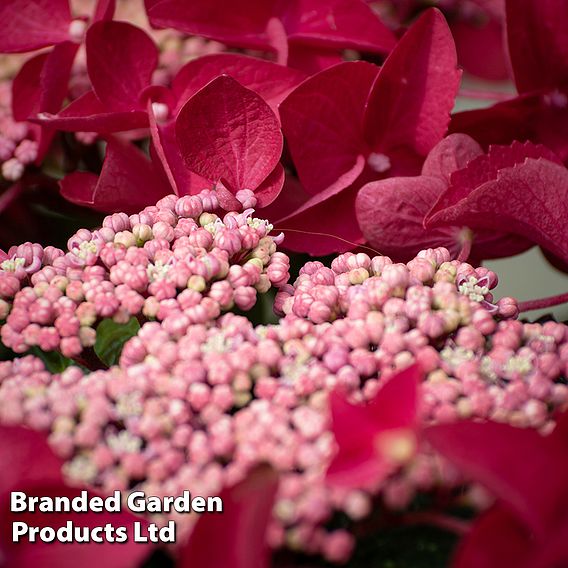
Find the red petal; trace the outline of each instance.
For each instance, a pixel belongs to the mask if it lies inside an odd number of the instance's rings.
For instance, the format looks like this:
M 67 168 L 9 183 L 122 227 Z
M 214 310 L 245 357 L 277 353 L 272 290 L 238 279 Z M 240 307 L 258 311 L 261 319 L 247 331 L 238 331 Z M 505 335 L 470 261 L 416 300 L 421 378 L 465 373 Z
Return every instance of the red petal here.
M 71 22 L 71 17 L 68 0 L 3 0 L 0 4 L 0 53 L 27 52 L 69 40 L 69 26 Z
M 283 187 L 285 178 L 285 172 L 283 167 L 279 162 L 273 171 L 262 183 L 255 191 L 255 195 L 257 199 L 257 207 L 260 208 L 267 206 L 274 202 L 280 193 Z
M 243 55 L 226 53 L 200 57 L 191 61 L 182 68 L 173 80 L 172 89 L 177 102 L 176 114 L 188 99 L 212 80 L 222 74 L 230 76 L 244 86 L 260 95 L 268 104 L 277 115 L 277 105 L 306 77 L 303 73 L 271 62 Z
M 363 169 L 366 149 L 363 139 L 362 126 L 365 101 L 378 70 L 377 66 L 364 62 L 347 62 L 321 72 L 304 82 L 291 93 L 279 107 L 284 132 L 300 179 L 307 192 L 314 194 L 329 190 L 334 193 L 345 188 L 355 181 Z
M 548 533 L 548 538 L 544 545 L 537 547 L 534 556 L 531 560 L 530 564 L 530 568 L 548 568 L 554 566 L 559 567 L 568 565 L 568 524 L 564 518 L 559 525 L 555 526 L 553 530 Z
M 0 463 L 10 466 L 0 469 L 0 497 L 4 498 L 9 495 L 9 492 L 22 485 L 33 485 L 38 483 L 49 484 L 62 484 L 61 467 L 63 462 L 55 456 L 47 444 L 45 434 L 20 427 L 0 426 Z
M 181 568 L 205 567 L 210 568 L 269 568 L 269 552 L 266 541 L 266 530 L 272 515 L 272 510 L 278 484 L 276 472 L 268 468 L 258 468 L 242 482 L 229 489 L 225 489 L 221 494 L 224 509 L 222 514 L 206 514 L 201 517 L 191 534 L 189 542 L 181 549 L 177 566 Z
M 484 183 L 461 200 L 444 208 L 437 208 L 436 212 L 427 218 L 427 224 L 433 226 L 461 224 L 475 228 L 501 230 L 504 226 L 511 233 L 523 236 L 528 240 L 545 248 L 565 261 L 568 260 L 568 243 L 565 237 L 565 228 L 568 221 L 568 171 L 562 166 L 544 159 L 528 159 L 522 164 L 500 170 L 497 179 Z
M 509 146 L 492 146 L 487 154 L 482 155 L 469 162 L 467 167 L 453 173 L 450 177 L 450 185 L 448 189 L 432 209 L 430 216 L 443 209 L 456 204 L 469 195 L 477 188 L 486 182 L 498 179 L 500 170 L 523 164 L 527 158 L 537 159 L 542 158 L 551 161 L 558 162 L 556 156 L 545 147 L 528 143 L 523 144 L 515 142 Z
M 403 148 L 410 154 L 425 156 L 442 139 L 448 126 L 461 75 L 457 68 L 457 57 L 451 33 L 443 16 L 439 11 L 432 9 L 425 12 L 422 16 L 406 33 L 386 60 L 375 82 L 369 98 L 365 119 L 365 136 L 373 151 L 389 154 L 389 150 Z
M 293 43 L 289 48 L 287 63 L 288 67 L 300 70 L 310 75 L 315 74 L 328 68 L 343 62 L 341 52 L 337 49 L 321 48 L 303 45 L 299 43 Z
M 358 193 L 356 203 L 357 220 L 366 239 L 372 247 L 398 261 L 408 261 L 422 249 L 443 246 L 457 252 L 457 240 L 459 228 L 448 228 L 424 229 L 423 225 L 424 219 L 429 210 L 446 188 L 446 183 L 438 177 L 426 176 L 416 177 L 395 177 L 367 184 Z
M 278 120 L 270 108 L 259 95 L 244 87 L 228 76 L 221 76 L 204 87 L 185 104 L 176 119 L 176 135 L 181 153 L 189 169 L 208 179 L 221 180 L 234 192 L 243 189 L 255 190 L 272 172 L 278 163 L 282 152 L 283 140 Z
M 334 485 L 363 488 L 375 488 L 393 470 L 393 465 L 387 457 L 380 454 L 376 444 L 376 435 L 389 430 L 414 430 L 416 421 L 418 386 L 422 379 L 422 372 L 416 364 L 391 377 L 379 391 L 374 399 L 367 405 L 353 405 L 347 402 L 337 393 L 332 393 L 330 400 L 332 419 L 332 428 L 339 450 L 327 471 L 327 481 Z
M 150 128 L 152 139 L 152 147 L 151 156 L 154 162 L 158 161 L 174 193 L 180 196 L 197 194 L 203 189 L 212 187 L 214 183 L 190 171 L 185 164 L 181 155 L 179 149 L 175 136 L 175 123 L 171 122 L 163 125 L 158 125 L 151 108 L 150 102 L 148 113 L 150 120 Z
M 81 514 L 77 513 L 53 513 L 47 514 L 26 512 L 14 514 L 10 512 L 10 491 L 24 491 L 28 496 L 65 497 L 73 498 L 80 495 L 81 490 L 67 487 L 62 480 L 61 471 L 62 461 L 53 454 L 43 434 L 21 427 L 0 426 L 0 463 L 4 464 L 0 474 L 0 542 L 2 546 L 2 566 L 9 568 L 33 568 L 39 566 L 56 566 L 60 568 L 73 568 L 78 565 L 88 567 L 103 564 L 108 568 L 135 568 L 149 553 L 148 547 L 133 542 L 132 525 L 136 518 L 128 513 Z M 25 539 L 20 543 L 12 543 L 12 523 L 17 521 L 25 522 L 32 526 L 59 528 L 69 521 L 78 527 L 104 527 L 108 522 L 115 527 L 126 526 L 130 537 L 127 543 L 113 546 L 108 544 L 52 543 L 36 542 L 32 544 Z
M 95 11 L 93 15 L 93 22 L 97 22 L 103 20 L 111 20 L 113 19 L 116 7 L 116 0 L 97 0 Z
M 55 113 L 59 111 L 62 103 L 67 95 L 69 78 L 74 59 L 79 45 L 71 42 L 66 41 L 57 45 L 48 53 L 38 55 L 27 61 L 22 67 L 12 83 L 12 107 L 14 118 L 19 121 L 24 121 L 40 112 Z
M 61 195 L 69 201 L 78 205 L 89 207 L 94 207 L 94 196 L 99 178 L 96 174 L 89 172 L 74 172 L 67 175 L 59 182 Z
M 485 17 L 476 18 L 472 21 L 468 19 L 453 21 L 451 27 L 458 55 L 458 60 L 460 64 L 467 72 L 480 78 L 492 81 L 503 81 L 508 79 L 510 75 L 507 57 L 505 53 L 503 26 L 501 19 L 497 20 L 486 13 Z
M 263 217 L 271 221 L 277 222 L 282 219 L 288 217 L 301 207 L 310 197 L 305 191 L 295 176 L 289 174 L 285 176 L 283 188 L 275 201 L 263 209 L 262 213 Z
M 107 150 L 101 173 L 95 186 L 92 173 L 75 172 L 65 177 L 60 183 L 63 196 L 73 202 L 89 206 L 100 211 L 109 212 L 124 211 L 128 213 L 132 213 L 140 210 L 146 206 L 153 204 L 167 193 L 167 189 L 144 154 L 131 143 L 121 141 L 115 138 L 109 138 L 107 142 Z
M 308 253 L 316 256 L 349 251 L 364 243 L 363 237 L 355 216 L 355 202 L 358 186 L 351 186 L 343 190 L 325 191 L 310 198 L 298 208 L 284 217 L 275 214 L 276 230 L 285 232 L 286 237 L 284 243 L 284 247 L 289 250 Z
M 94 92 L 104 106 L 114 111 L 140 109 L 142 105 L 139 99 L 142 90 L 150 84 L 152 75 L 158 63 L 158 50 L 152 39 L 143 30 L 125 22 L 101 21 L 89 27 L 86 38 L 87 66 Z
M 104 133 L 108 133 L 131 130 L 148 127 L 148 116 L 145 110 L 135 110 L 113 111 L 109 110 L 103 105 L 92 91 L 89 91 L 71 103 L 56 115 L 42 114 L 32 121 L 62 131 L 80 131 Z
M 154 27 L 173 28 L 194 35 L 199 35 L 238 47 L 256 49 L 272 49 L 266 33 L 268 22 L 273 15 L 275 0 L 234 0 L 228 10 L 226 0 L 197 0 L 189 2 L 185 0 L 145 0 L 146 8 L 150 22 Z
M 396 42 L 394 35 L 381 21 L 371 8 L 361 0 L 296 0 L 285 5 L 287 9 L 282 18 L 290 41 L 322 47 L 336 46 L 340 48 L 349 48 L 378 53 L 388 53 L 394 46 Z
M 465 168 L 471 160 L 483 154 L 482 148 L 474 139 L 467 135 L 463 134 L 451 134 L 438 143 L 432 150 L 427 157 L 423 165 L 422 174 L 426 176 L 436 176 L 444 180 L 449 183 L 451 174 L 455 171 Z
M 455 424 L 429 427 L 424 435 L 434 448 L 456 465 L 468 478 L 483 484 L 497 497 L 513 509 L 537 533 L 544 534 L 553 527 L 559 514 L 563 514 L 566 498 L 565 481 L 568 470 L 568 458 L 561 445 L 549 437 L 544 437 L 534 430 L 516 428 L 506 424 L 491 422 L 483 423 L 464 422 Z
M 554 89 L 565 84 L 568 77 L 568 34 L 566 30 L 568 19 L 568 3 L 564 0 L 508 0 L 506 4 L 507 8 L 507 34 L 510 56 L 518 89 L 521 93 L 543 89 Z
M 524 141 L 535 137 L 534 119 L 540 108 L 540 97 L 534 96 L 523 96 L 499 103 L 485 109 L 481 109 L 461 112 L 454 114 L 450 124 L 450 132 L 467 133 L 487 149 L 490 144 L 510 144 L 515 140 Z
M 459 546 L 456 556 L 452 564 L 452 568 L 497 568 L 526 566 L 525 562 L 531 553 L 531 535 L 523 525 L 514 516 L 501 506 L 495 506 L 476 520 L 471 533 L 465 537 L 463 542 Z
M 148 523 L 127 512 L 113 513 L 108 512 L 96 513 L 26 513 L 12 514 L 7 511 L 3 516 L 1 531 L 7 537 L 1 539 L 6 545 L 3 550 L 6 562 L 2 566 L 6 568 L 30 568 L 43 567 L 74 568 L 78 567 L 93 568 L 103 565 L 107 568 L 137 568 L 151 552 L 154 545 L 134 542 L 133 522 L 138 521 L 143 527 Z M 123 543 L 104 542 L 100 543 L 57 542 L 45 543 L 39 540 L 31 544 L 26 538 L 18 543 L 11 543 L 12 522 L 26 522 L 29 526 L 42 527 L 50 527 L 56 530 L 70 521 L 74 527 L 87 527 L 91 529 L 109 524 L 116 528 L 125 526 L 129 540 Z M 28 496 L 45 497 L 67 497 L 71 499 L 80 495 L 82 490 L 59 485 L 53 486 L 41 484 L 32 487 L 19 486 Z M 98 536 L 104 539 L 106 534 L 102 532 Z M 8 509 L 9 505 L 6 501 L 3 508 Z

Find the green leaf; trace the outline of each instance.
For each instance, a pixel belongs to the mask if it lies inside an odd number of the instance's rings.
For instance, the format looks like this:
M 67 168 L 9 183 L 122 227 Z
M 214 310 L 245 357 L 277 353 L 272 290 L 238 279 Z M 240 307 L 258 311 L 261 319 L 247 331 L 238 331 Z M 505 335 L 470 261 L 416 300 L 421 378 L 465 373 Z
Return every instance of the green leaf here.
M 42 360 L 48 370 L 52 373 L 61 373 L 68 367 L 74 363 L 73 360 L 64 356 L 60 353 L 56 351 L 45 352 L 36 346 L 31 348 L 29 351 L 30 354 L 34 355 Z
M 118 362 L 124 344 L 131 338 L 136 335 L 140 327 L 138 320 L 134 316 L 125 324 L 117 324 L 111 319 L 105 319 L 97 327 L 97 336 L 94 350 L 99 359 L 106 365 L 110 367 Z

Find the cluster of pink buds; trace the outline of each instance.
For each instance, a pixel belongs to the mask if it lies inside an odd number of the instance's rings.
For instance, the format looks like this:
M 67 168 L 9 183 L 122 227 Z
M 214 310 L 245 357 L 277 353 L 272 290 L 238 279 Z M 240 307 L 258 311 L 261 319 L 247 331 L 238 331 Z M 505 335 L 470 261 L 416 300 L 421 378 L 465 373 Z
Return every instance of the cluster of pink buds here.
M 443 322 L 443 313 L 436 312 L 454 305 L 454 310 L 484 308 L 482 317 L 486 317 L 488 311 L 502 318 L 512 318 L 518 315 L 517 301 L 512 298 L 503 298 L 494 304 L 491 291 L 498 283 L 497 275 L 484 267 L 474 268 L 468 263 L 452 260 L 449 251 L 444 248 L 423 250 L 407 264 L 395 263 L 388 257 L 379 255 L 372 258 L 363 253 L 345 253 L 334 259 L 330 269 L 318 261 L 306 263 L 294 285 L 287 285 L 278 292 L 275 308 L 280 315 L 291 314 L 320 323 L 343 317 L 359 318 L 370 311 L 382 310 L 386 313 L 402 312 L 412 320 L 412 324 L 431 337 L 446 335 L 456 330 L 463 319 L 455 315 Z M 460 295 L 475 302 L 466 302 Z
M 11 97 L 11 81 L 0 81 L 0 177 L 10 182 L 15 182 L 21 178 L 26 167 L 34 162 L 38 156 L 38 144 L 29 122 L 16 122 L 12 114 Z
M 246 311 L 254 306 L 258 294 L 285 285 L 289 277 L 289 258 L 275 249 L 283 236 L 270 236 L 272 226 L 266 221 L 254 218 L 252 208 L 241 213 L 230 212 L 221 217 L 214 213 L 219 207 L 215 192 L 204 190 L 200 195 L 178 198 L 172 195 L 134 215 L 119 213 L 106 217 L 101 228 L 93 231 L 82 229 L 69 239 L 67 252 L 28 243 L 10 250 L 0 265 L 0 292 L 2 319 L 7 319 L 1 330 L 2 343 L 21 354 L 34 345 L 45 351 L 60 350 L 66 357 L 75 357 L 96 342 L 96 326 L 103 318 L 112 318 L 118 323 L 127 323 L 132 316 L 142 321 L 156 319 L 164 323 L 165 329 L 173 331 L 181 323 L 205 323 L 234 308 Z M 243 198 L 252 201 L 248 193 Z
M 548 430 L 554 412 L 568 404 L 568 387 L 563 383 L 568 370 L 568 328 L 560 323 L 524 324 L 515 320 L 498 320 L 481 300 L 459 290 L 455 280 L 458 270 L 452 263 L 447 268 L 448 280 L 439 279 L 433 286 L 407 278 L 410 268 L 386 263 L 381 271 L 391 282 L 386 288 L 349 284 L 340 303 L 346 317 L 318 324 L 292 314 L 282 319 L 278 325 L 254 327 L 246 318 L 230 314 L 206 322 L 190 321 L 182 311 L 160 322 L 147 322 L 124 347 L 119 366 L 85 375 L 75 366 L 47 380 L 38 361 L 31 357 L 0 365 L 0 422 L 50 431 L 49 440 L 55 451 L 66 460 L 65 472 L 70 479 L 104 490 L 139 489 L 155 495 L 173 495 L 190 486 L 198 494 L 214 494 L 224 486 L 240 481 L 258 463 L 269 463 L 280 473 L 281 483 L 269 535 L 271 545 L 322 554 L 331 561 L 346 560 L 355 541 L 351 533 L 326 528 L 336 511 L 342 511 L 354 522 L 370 513 L 374 493 L 328 486 L 324 477 L 336 450 L 330 422 L 328 394 L 337 389 L 356 403 L 374 398 L 386 378 L 417 361 L 425 371 L 420 419 L 425 424 L 456 421 L 465 418 L 485 418 Z M 425 448 L 377 488 L 387 507 L 404 508 L 418 491 L 435 490 L 441 481 L 455 485 L 463 480 L 440 470 L 440 461 Z M 442 251 L 430 251 L 420 258 L 446 254 Z M 388 265 L 395 267 L 398 273 L 389 275 Z

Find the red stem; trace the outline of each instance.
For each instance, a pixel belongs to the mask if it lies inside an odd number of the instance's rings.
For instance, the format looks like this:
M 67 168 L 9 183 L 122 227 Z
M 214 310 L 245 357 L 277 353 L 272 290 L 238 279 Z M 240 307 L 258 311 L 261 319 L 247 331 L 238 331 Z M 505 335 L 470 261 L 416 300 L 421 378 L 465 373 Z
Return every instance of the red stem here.
M 23 185 L 20 183 L 16 183 L 6 190 L 0 197 L 0 213 L 1 213 L 10 206 L 11 203 L 19 196 L 23 189 Z
M 468 533 L 471 527 L 470 523 L 438 512 L 418 512 L 416 513 L 408 513 L 402 516 L 402 521 L 406 524 L 419 524 L 432 525 L 456 534 L 462 536 Z
M 568 293 L 563 293 L 565 294 L 561 294 L 549 297 L 521 302 L 519 303 L 518 307 L 520 312 L 524 312 L 539 309 L 543 309 L 559 305 L 568 302 Z
M 466 89 L 461 89 L 459 92 L 459 96 L 467 98 L 482 100 L 501 101 L 510 99 L 513 95 L 510 93 L 487 91 L 476 90 Z

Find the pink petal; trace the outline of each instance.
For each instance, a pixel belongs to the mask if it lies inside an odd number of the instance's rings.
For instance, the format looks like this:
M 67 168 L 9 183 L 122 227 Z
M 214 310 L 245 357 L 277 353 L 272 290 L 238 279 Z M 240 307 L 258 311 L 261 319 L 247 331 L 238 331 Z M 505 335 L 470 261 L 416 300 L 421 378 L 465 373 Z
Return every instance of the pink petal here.
M 186 102 L 193 95 L 211 81 L 220 75 L 229 75 L 245 87 L 259 94 L 277 115 L 277 108 L 280 103 L 305 77 L 304 73 L 271 62 L 243 55 L 226 53 L 205 56 L 192 60 L 181 69 L 173 80 L 172 89 L 177 102 L 176 113 Z
M 365 135 L 370 147 L 375 151 L 388 154 L 389 150 L 404 148 L 409 155 L 425 156 L 443 137 L 447 128 L 462 73 L 457 68 L 457 57 L 451 33 L 443 16 L 439 11 L 432 9 L 426 11 L 402 38 L 385 62 L 373 86 L 369 99 L 365 117 Z
M 66 41 L 69 37 L 69 26 L 71 22 L 68 0 L 3 0 L 0 4 L 0 53 L 11 53 L 32 51 L 44 47 Z
M 297 0 L 286 5 L 287 9 L 282 18 L 290 41 L 322 47 L 336 46 L 340 48 L 349 48 L 378 53 L 387 53 L 394 47 L 396 40 L 393 33 L 385 26 L 374 12 L 361 0 Z
M 162 181 L 145 155 L 132 144 L 113 138 L 108 138 L 106 154 L 101 173 L 95 185 L 94 174 L 79 172 L 72 173 L 65 177 L 60 183 L 62 195 L 71 201 L 83 205 L 89 206 L 100 211 L 109 212 L 124 211 L 128 213 L 132 213 L 154 203 L 168 192 L 168 188 L 163 185 Z
M 87 68 L 95 94 L 104 106 L 113 111 L 141 109 L 143 105 L 139 99 L 142 90 L 150 84 L 152 75 L 158 63 L 158 50 L 152 39 L 143 30 L 125 22 L 101 21 L 90 26 L 86 36 Z
M 145 110 L 129 110 L 115 111 L 107 109 L 96 96 L 93 91 L 89 91 L 70 104 L 57 114 L 42 114 L 32 121 L 62 131 L 80 131 L 104 133 L 118 132 L 148 127 L 148 116 Z
M 481 515 L 475 522 L 470 534 L 466 536 L 459 546 L 452 565 L 453 568 L 503 568 L 507 566 L 523 567 L 531 552 L 531 536 L 524 525 L 512 514 L 503 507 L 498 505 Z
M 23 121 L 41 112 L 55 113 L 59 111 L 62 103 L 67 95 L 69 78 L 74 59 L 79 45 L 68 41 L 56 45 L 50 52 L 38 55 L 26 61 L 13 81 L 12 88 L 12 107 L 14 118 L 19 121 Z
M 283 140 L 278 120 L 270 108 L 259 95 L 244 87 L 228 76 L 221 76 L 211 82 L 197 93 L 184 105 L 176 120 L 176 136 L 182 156 L 189 169 L 208 179 L 221 180 L 233 192 L 243 189 L 255 190 L 272 172 L 278 163 L 282 152 Z
M 565 84 L 568 77 L 568 35 L 565 30 L 568 19 L 568 4 L 563 0 L 509 0 L 505 3 L 507 7 L 507 33 L 509 52 L 519 93 L 543 89 L 554 89 Z
M 549 437 L 544 437 L 534 430 L 517 428 L 504 424 L 493 422 L 482 423 L 462 422 L 454 424 L 430 427 L 424 432 L 425 437 L 433 447 L 461 470 L 467 478 L 482 483 L 499 499 L 510 507 L 537 533 L 544 534 L 552 527 L 559 514 L 563 514 L 565 503 L 565 481 L 568 470 L 568 459 L 560 444 Z
M 348 62 L 329 68 L 308 79 L 293 91 L 280 106 L 280 114 L 284 133 L 302 185 L 311 195 L 329 190 L 335 193 L 349 186 L 363 171 L 366 148 L 363 140 L 362 125 L 365 101 L 378 70 L 377 66 L 364 62 Z
M 185 0 L 146 0 L 145 5 L 151 25 L 155 27 L 174 28 L 189 34 L 202 36 L 220 41 L 226 44 L 244 48 L 257 49 L 272 49 L 266 31 L 269 20 L 273 16 L 275 0 L 234 0 L 228 10 L 226 0 L 198 0 L 189 2 Z
M 266 541 L 266 530 L 272 515 L 272 510 L 278 484 L 276 473 L 268 468 L 258 468 L 243 481 L 221 493 L 224 509 L 222 514 L 206 514 L 201 517 L 190 536 L 189 542 L 181 549 L 177 566 L 181 568 L 205 567 L 210 568 L 268 568 L 270 554 Z

